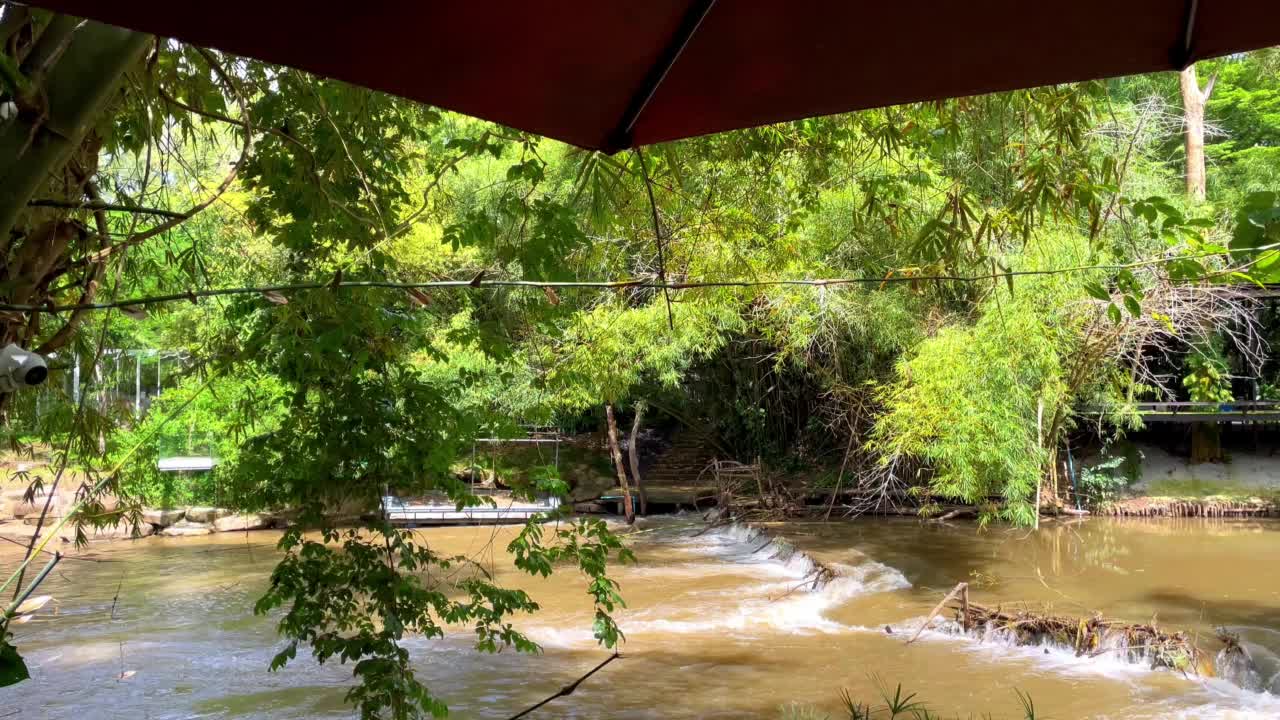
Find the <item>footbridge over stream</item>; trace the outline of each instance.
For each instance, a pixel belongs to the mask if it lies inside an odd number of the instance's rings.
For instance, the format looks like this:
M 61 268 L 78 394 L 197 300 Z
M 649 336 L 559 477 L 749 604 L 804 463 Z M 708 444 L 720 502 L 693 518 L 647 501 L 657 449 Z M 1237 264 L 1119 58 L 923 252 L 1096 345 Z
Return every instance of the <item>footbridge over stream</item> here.
M 1212 402 L 1153 402 L 1135 403 L 1132 407 L 1145 423 L 1182 423 L 1251 424 L 1280 423 L 1280 401 L 1270 400 L 1252 400 L 1246 401 Z M 1106 415 L 1126 409 L 1118 406 L 1095 405 L 1081 408 L 1081 412 L 1086 415 Z

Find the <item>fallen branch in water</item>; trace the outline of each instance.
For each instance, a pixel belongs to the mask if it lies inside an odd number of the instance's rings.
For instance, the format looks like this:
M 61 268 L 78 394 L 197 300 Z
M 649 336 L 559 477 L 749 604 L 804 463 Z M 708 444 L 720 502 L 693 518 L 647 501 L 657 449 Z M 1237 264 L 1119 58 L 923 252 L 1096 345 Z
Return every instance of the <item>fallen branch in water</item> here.
M 518 714 L 512 716 L 507 720 L 517 720 L 530 714 L 559 697 L 567 696 L 573 693 L 581 683 L 613 661 L 622 657 L 616 650 L 612 655 L 570 684 L 563 687 L 556 693 L 549 696 Z
M 978 514 L 978 508 L 974 507 L 968 507 L 964 508 L 958 508 L 950 511 L 936 518 L 932 519 L 932 522 L 944 522 L 961 517 L 976 517 Z
M 917 631 L 906 644 L 909 645 L 915 642 L 922 633 L 939 613 L 944 609 L 947 603 L 959 595 L 963 596 L 963 604 L 966 609 L 968 608 L 968 594 L 967 596 L 968 585 L 965 581 L 956 585 L 938 604 L 932 611 Z M 966 628 L 969 626 L 966 621 Z

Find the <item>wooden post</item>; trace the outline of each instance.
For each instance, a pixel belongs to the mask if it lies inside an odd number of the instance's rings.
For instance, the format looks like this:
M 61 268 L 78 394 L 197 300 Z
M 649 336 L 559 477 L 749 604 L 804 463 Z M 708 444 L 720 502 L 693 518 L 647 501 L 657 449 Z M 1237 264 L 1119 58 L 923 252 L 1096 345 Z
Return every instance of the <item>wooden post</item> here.
M 962 627 L 966 633 L 970 630 L 971 626 L 969 611 L 969 595 L 967 583 L 962 583 L 963 589 L 961 593 L 962 611 Z
M 756 463 L 752 468 L 752 473 L 756 481 L 758 491 L 761 503 L 765 507 L 772 507 L 772 504 L 766 494 L 763 484 L 762 475 L 758 457 L 757 456 Z
M 647 515 L 647 498 L 641 476 L 637 444 L 638 436 L 645 405 L 642 401 L 635 404 L 635 412 L 633 424 L 629 439 L 628 451 L 631 473 L 635 484 L 639 502 L 639 513 L 642 517 Z
M 635 524 L 635 514 L 629 485 L 618 440 L 618 431 L 613 406 L 610 402 L 605 404 L 606 413 L 608 440 L 612 457 L 623 495 L 622 504 L 624 517 L 628 524 Z

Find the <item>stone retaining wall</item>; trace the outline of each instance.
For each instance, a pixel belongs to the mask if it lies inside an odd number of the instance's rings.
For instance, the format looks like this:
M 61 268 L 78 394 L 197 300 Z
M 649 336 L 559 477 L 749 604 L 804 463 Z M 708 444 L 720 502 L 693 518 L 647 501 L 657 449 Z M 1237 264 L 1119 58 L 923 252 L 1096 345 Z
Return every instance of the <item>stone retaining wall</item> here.
M 1280 515 L 1280 508 L 1272 501 L 1260 498 L 1238 498 L 1216 497 L 1198 498 L 1136 497 L 1115 502 L 1095 511 L 1097 515 L 1120 517 L 1207 517 L 1218 518 L 1241 517 L 1267 517 Z

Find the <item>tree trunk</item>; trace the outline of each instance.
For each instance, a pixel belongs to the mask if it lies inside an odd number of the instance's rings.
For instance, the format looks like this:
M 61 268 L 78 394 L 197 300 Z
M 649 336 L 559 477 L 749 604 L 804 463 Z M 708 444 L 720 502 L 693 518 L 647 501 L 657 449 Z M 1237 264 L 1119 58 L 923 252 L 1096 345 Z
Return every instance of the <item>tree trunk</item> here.
M 1204 151 L 1205 126 L 1204 122 L 1205 108 L 1211 94 L 1216 77 L 1212 76 L 1203 91 L 1199 85 L 1195 67 L 1191 65 L 1180 73 L 1180 86 L 1184 116 L 1184 132 L 1186 163 L 1186 194 L 1194 202 L 1204 201 L 1206 194 L 1206 175 Z
M 639 513 L 642 517 L 647 515 L 647 499 L 641 476 L 637 443 L 638 433 L 645 408 L 645 404 L 643 402 L 635 404 L 635 414 L 632 428 L 629 439 L 628 448 L 629 462 L 633 480 L 634 480 L 639 501 Z
M 28 207 L 30 200 L 39 196 L 76 203 L 95 191 L 92 187 L 102 141 L 95 129 L 117 98 L 122 80 L 129 69 L 138 65 L 154 37 L 142 33 L 56 14 L 21 58 L 19 67 L 21 90 L 13 95 L 19 116 L 0 126 L 0 298 L 10 303 L 40 305 L 48 300 L 49 289 L 71 266 L 67 259 L 87 242 L 99 247 L 106 240 L 101 221 L 96 235 L 69 219 L 65 210 Z M 39 333 L 36 325 L 7 320 L 0 322 L 0 343 L 17 342 L 27 347 Z M 75 285 L 81 286 L 80 303 L 92 300 L 103 269 L 89 262 Z M 69 341 L 82 315 L 68 317 L 65 328 L 54 335 L 41 351 L 45 353 Z M 6 6 L 6 19 L 18 20 L 12 6 Z M 4 59 L 17 62 L 17 56 Z
M 1225 458 L 1222 450 L 1220 430 L 1218 424 L 1200 423 L 1192 424 L 1191 439 L 1191 455 L 1190 460 L 1191 464 L 1210 462 L 1220 462 Z
M 0 238 L 6 239 L 37 189 L 65 165 L 112 98 L 126 70 L 139 61 L 152 38 L 148 35 L 94 22 L 81 23 L 77 19 L 60 15 L 52 21 L 21 69 L 34 86 L 32 102 L 44 106 L 22 113 L 0 133 Z
M 606 412 L 608 440 L 612 457 L 623 495 L 622 504 L 625 519 L 628 524 L 634 524 L 635 514 L 628 481 L 618 440 L 618 430 L 612 403 L 606 403 Z

